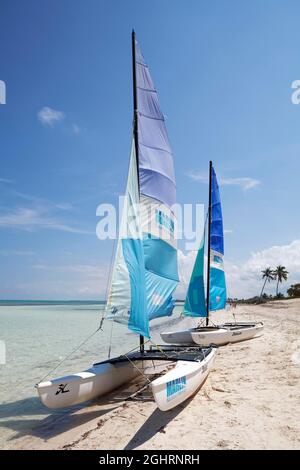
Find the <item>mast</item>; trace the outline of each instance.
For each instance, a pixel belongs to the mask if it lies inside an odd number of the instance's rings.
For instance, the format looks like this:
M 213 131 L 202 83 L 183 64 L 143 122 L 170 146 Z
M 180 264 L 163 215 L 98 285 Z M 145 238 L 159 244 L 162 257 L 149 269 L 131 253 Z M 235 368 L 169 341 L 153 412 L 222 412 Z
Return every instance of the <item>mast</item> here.
M 133 121 L 133 132 L 135 145 L 136 163 L 137 167 L 138 187 L 139 195 L 140 193 L 139 169 L 139 162 L 138 139 L 138 106 L 137 97 L 136 74 L 136 49 L 135 44 L 136 46 L 135 32 L 136 31 L 132 30 L 132 64 L 133 86 L 133 108 L 134 112 Z M 144 337 L 140 334 L 140 352 L 143 353 L 144 351 Z
M 135 36 L 135 32 L 136 31 L 132 30 L 132 64 L 133 86 L 133 108 L 134 112 L 133 123 L 133 130 L 135 145 L 136 162 L 137 166 L 138 184 L 138 188 L 140 192 L 139 172 L 138 139 L 138 110 L 137 97 L 136 74 L 136 49 L 135 45 L 136 43 Z
M 212 188 L 212 161 L 210 161 L 209 164 L 209 193 L 208 214 L 208 248 L 207 269 L 207 307 L 206 305 L 207 310 L 206 325 L 207 327 L 209 323 L 209 316 L 210 294 L 210 261 L 211 239 L 211 228 L 212 196 L 211 192 Z

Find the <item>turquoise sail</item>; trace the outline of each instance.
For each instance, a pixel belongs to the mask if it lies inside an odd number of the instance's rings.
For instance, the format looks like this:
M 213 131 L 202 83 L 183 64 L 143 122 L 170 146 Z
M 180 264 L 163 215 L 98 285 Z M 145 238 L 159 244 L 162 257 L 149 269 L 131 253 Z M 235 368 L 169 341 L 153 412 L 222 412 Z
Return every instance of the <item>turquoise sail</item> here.
M 223 257 L 224 255 L 224 241 L 223 224 L 221 203 L 218 183 L 214 169 L 212 166 L 211 183 L 211 200 L 212 204 L 211 211 L 211 221 L 210 244 L 210 281 L 209 304 L 209 310 L 212 311 L 224 309 L 226 305 L 226 301 L 227 297 Z
M 204 258 L 205 236 L 205 231 L 204 229 L 202 240 L 197 254 L 192 273 L 185 301 L 183 314 L 186 316 L 197 317 L 207 317 L 205 294 L 204 281 Z
M 107 318 L 127 325 L 129 329 L 146 337 L 150 338 L 149 329 L 149 320 L 146 314 L 145 265 L 145 261 L 140 216 L 138 183 L 134 138 L 132 142 L 127 184 L 124 201 L 124 204 L 118 242 L 106 308 L 106 316 Z

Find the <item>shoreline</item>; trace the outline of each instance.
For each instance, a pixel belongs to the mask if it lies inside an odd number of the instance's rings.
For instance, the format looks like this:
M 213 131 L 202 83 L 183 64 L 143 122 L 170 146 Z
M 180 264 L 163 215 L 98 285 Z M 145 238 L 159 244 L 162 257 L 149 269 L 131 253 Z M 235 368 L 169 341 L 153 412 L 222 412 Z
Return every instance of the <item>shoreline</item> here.
M 158 410 L 148 389 L 142 391 L 129 400 L 128 396 L 137 392 L 144 384 L 143 380 L 125 387 L 84 407 L 67 412 L 59 417 L 52 415 L 30 430 L 29 434 L 10 441 L 8 449 L 118 449 L 171 450 L 188 449 L 192 450 L 213 449 L 300 449 L 300 399 L 299 395 L 300 373 L 300 298 L 267 303 L 260 305 L 238 305 L 234 312 L 237 320 L 263 321 L 265 326 L 263 335 L 251 340 L 219 348 L 213 369 L 205 383 L 196 395 L 169 412 L 162 412 Z M 232 321 L 232 313 L 227 312 L 220 314 L 213 314 L 212 318 L 214 322 Z

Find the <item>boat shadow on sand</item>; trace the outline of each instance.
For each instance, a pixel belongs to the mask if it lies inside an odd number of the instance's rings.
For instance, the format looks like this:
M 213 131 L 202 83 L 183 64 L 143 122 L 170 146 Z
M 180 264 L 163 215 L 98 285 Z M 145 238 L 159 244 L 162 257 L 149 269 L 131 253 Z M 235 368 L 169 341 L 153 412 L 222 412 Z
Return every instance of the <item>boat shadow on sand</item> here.
M 50 410 L 40 404 L 39 398 L 32 397 L 27 399 L 0 405 L 0 426 L 11 430 L 15 433 L 7 440 L 12 441 L 28 436 L 32 436 L 45 441 L 54 437 L 83 425 L 92 420 L 100 417 L 114 409 L 117 405 L 102 409 L 97 406 L 97 402 L 89 403 L 84 406 L 76 406 L 60 410 Z M 16 407 L 22 410 L 18 414 Z M 43 419 L 41 415 L 47 415 Z
M 201 385 L 200 389 L 199 389 L 189 398 L 174 408 L 168 411 L 162 411 L 156 408 L 130 440 L 126 445 L 123 450 L 133 450 L 150 440 L 154 436 L 159 433 L 166 433 L 166 426 L 178 416 L 191 402 L 194 398 L 197 393 L 201 392 L 202 387 L 204 386 L 206 382 L 208 377 L 207 376 L 205 380 Z M 139 401 L 153 401 L 153 398 L 151 394 L 149 389 L 146 389 L 140 396 Z M 138 393 L 137 398 L 139 397 Z
M 134 394 L 141 389 L 141 382 L 137 381 L 118 389 L 113 393 L 80 405 L 77 405 L 59 410 L 51 410 L 42 405 L 41 401 L 36 397 L 31 397 L 8 403 L 0 404 L 0 427 L 9 429 L 13 431 L 13 435 L 9 437 L 8 441 L 15 441 L 19 439 L 31 436 L 39 440 L 46 441 L 69 431 L 74 430 L 95 419 L 101 418 L 108 413 L 115 410 L 123 405 L 129 400 L 134 400 Z M 142 400 L 148 400 L 145 395 Z M 31 446 L 38 448 L 38 442 L 36 442 L 36 446 Z M 149 394 L 149 401 L 153 399 Z
M 168 411 L 162 411 L 156 408 L 130 440 L 122 450 L 133 450 L 150 440 L 154 436 L 159 433 L 166 433 L 165 427 L 173 420 L 186 408 L 193 398 L 193 396 L 184 402 L 172 409 Z M 145 400 L 145 396 L 143 393 L 143 400 Z

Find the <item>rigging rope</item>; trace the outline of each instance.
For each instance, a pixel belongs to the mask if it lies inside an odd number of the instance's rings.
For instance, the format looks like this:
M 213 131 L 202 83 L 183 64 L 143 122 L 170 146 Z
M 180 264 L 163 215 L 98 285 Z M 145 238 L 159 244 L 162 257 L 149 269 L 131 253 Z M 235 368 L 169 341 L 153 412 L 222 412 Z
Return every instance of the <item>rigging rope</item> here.
M 135 351 L 140 348 L 138 346 L 129 351 L 125 354 L 122 354 L 122 356 L 126 358 L 138 371 L 148 382 L 149 385 L 151 382 L 148 377 L 144 374 L 142 370 L 141 370 L 135 365 L 134 361 L 131 360 L 128 356 L 130 353 Z M 143 343 L 146 344 L 151 341 L 150 340 L 150 339 Z
M 137 365 L 136 367 L 136 364 L 126 355 L 128 354 L 123 354 L 123 355 L 131 364 L 134 368 L 138 370 L 138 371 L 142 376 L 143 378 L 147 380 L 148 384 L 152 383 L 151 382 L 151 381 Z
M 43 377 L 37 382 L 36 386 L 40 383 L 44 381 L 47 377 L 60 367 L 61 363 L 62 364 L 76 352 L 90 339 L 101 329 L 101 323 L 100 326 L 83 341 L 74 349 L 66 356 L 52 369 Z

